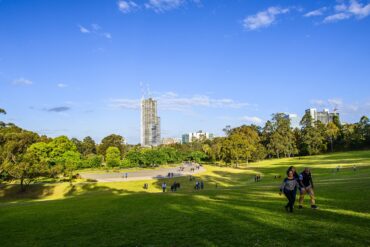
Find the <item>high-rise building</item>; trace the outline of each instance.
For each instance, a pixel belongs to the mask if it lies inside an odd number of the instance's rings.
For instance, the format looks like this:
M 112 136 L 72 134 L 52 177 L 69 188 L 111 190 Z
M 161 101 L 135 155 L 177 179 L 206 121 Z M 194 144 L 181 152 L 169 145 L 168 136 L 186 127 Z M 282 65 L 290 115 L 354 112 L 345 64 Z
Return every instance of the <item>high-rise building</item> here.
M 318 109 L 313 108 L 309 108 L 311 109 L 306 110 L 306 113 L 309 113 L 311 116 L 314 122 L 319 121 L 323 123 L 324 124 L 328 124 L 329 122 L 333 122 L 334 117 L 337 116 L 339 117 L 339 113 L 335 112 L 331 113 L 330 112 L 328 109 L 324 109 L 324 110 L 320 112 L 316 110 Z
M 190 133 L 189 133 L 182 135 L 182 142 L 183 144 L 190 143 L 197 140 L 205 140 L 214 138 L 214 135 L 210 133 L 201 131 L 196 132 Z
M 170 145 L 177 144 L 181 143 L 181 139 L 177 138 L 163 138 L 162 141 L 162 145 Z
M 161 137 L 160 118 L 158 117 L 157 108 L 157 101 L 150 98 L 148 99 L 142 99 L 141 106 L 141 145 L 147 147 L 153 146 L 157 146 L 161 144 Z

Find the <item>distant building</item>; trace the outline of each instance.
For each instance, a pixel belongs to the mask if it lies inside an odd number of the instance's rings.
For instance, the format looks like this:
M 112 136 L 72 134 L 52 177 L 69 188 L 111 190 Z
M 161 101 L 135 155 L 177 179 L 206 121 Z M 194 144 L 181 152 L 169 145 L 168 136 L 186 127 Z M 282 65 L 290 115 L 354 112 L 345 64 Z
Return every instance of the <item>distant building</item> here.
M 168 145 L 179 144 L 181 143 L 181 139 L 179 138 L 163 138 L 162 141 L 162 145 Z
M 199 132 L 188 133 L 183 135 L 182 138 L 182 142 L 183 144 L 190 143 L 197 140 L 204 140 L 213 139 L 214 137 L 214 135 L 210 133 L 201 131 L 197 131 Z
M 314 122 L 319 121 L 323 123 L 324 124 L 328 124 L 329 122 L 333 122 L 334 117 L 337 116 L 339 117 L 339 113 L 335 112 L 331 113 L 330 112 L 328 109 L 324 109 L 324 110 L 320 112 L 316 110 L 318 109 L 312 108 L 306 110 L 306 113 L 309 113 L 312 118 Z
M 300 126 L 300 120 L 297 114 L 285 114 L 285 118 L 290 120 L 291 126 L 293 128 L 299 128 Z
M 160 118 L 158 117 L 157 108 L 157 101 L 156 101 L 151 98 L 147 99 L 143 99 L 141 103 L 141 145 L 145 147 L 156 146 L 160 145 L 161 143 L 161 133 Z

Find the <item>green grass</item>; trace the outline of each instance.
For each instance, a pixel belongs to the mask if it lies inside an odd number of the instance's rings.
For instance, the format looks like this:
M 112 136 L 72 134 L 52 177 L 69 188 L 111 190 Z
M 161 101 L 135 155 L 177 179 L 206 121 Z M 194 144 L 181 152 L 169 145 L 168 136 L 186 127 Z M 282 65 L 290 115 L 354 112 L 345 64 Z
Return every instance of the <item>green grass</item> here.
M 197 177 L 205 181 L 206 189 L 201 192 L 194 192 L 192 183 L 186 178 L 178 179 L 183 187 L 179 193 L 159 193 L 161 181 L 150 181 L 117 183 L 81 183 L 71 187 L 67 184 L 33 185 L 27 194 L 18 194 L 15 185 L 3 186 L 0 191 L 0 246 L 285 246 L 289 245 L 308 246 L 370 246 L 370 151 L 331 154 L 311 157 L 263 161 L 236 169 L 207 166 L 207 171 Z M 317 203 L 321 209 L 316 211 L 310 209 L 296 210 L 294 214 L 288 214 L 282 209 L 286 202 L 284 197 L 278 196 L 278 187 L 283 179 L 275 180 L 274 175 L 283 175 L 289 165 L 295 165 L 300 172 L 305 166 L 311 166 L 316 186 Z M 263 175 L 262 183 L 254 183 L 253 177 L 257 172 Z M 150 184 L 150 191 L 144 191 L 141 186 L 146 182 Z M 338 164 L 342 167 L 339 173 L 334 172 Z M 358 167 L 357 173 L 352 170 L 353 165 Z

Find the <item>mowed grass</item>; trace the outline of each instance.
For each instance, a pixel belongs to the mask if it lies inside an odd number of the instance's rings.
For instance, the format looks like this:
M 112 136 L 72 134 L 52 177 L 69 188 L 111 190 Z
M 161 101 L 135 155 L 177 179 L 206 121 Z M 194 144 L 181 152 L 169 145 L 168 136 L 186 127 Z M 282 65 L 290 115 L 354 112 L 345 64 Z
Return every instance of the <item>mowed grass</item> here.
M 174 193 L 160 193 L 160 185 L 162 181 L 149 181 L 118 183 L 81 183 L 71 187 L 67 183 L 48 185 L 42 184 L 32 186 L 27 194 L 18 194 L 14 186 L 3 186 L 0 191 L 0 246 L 286 246 L 290 245 L 309 246 L 370 246 L 370 151 L 340 153 L 309 157 L 265 161 L 235 168 L 226 168 L 206 166 L 207 172 L 195 176 L 205 182 L 205 190 L 200 192 L 193 191 L 194 183 L 185 178 L 177 179 L 182 185 L 181 191 Z M 275 174 L 283 176 L 289 165 L 295 165 L 300 172 L 306 166 L 311 167 L 316 185 L 316 194 L 319 210 L 311 210 L 306 199 L 306 209 L 296 210 L 294 214 L 287 214 L 283 208 L 286 202 L 285 198 L 278 195 L 278 188 L 282 179 L 274 179 Z M 261 183 L 255 183 L 253 177 L 257 173 L 263 176 Z M 149 183 L 149 191 L 142 190 L 143 183 Z M 341 166 L 340 172 L 335 172 L 337 165 Z M 352 171 L 355 164 L 358 171 Z M 168 185 L 174 180 L 167 180 Z

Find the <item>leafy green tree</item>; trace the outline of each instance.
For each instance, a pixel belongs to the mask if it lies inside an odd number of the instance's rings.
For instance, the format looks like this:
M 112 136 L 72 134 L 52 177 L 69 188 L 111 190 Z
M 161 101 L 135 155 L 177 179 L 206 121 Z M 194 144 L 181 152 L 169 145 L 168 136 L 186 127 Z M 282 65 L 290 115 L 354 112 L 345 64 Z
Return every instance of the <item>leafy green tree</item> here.
M 109 147 L 106 151 L 106 163 L 108 167 L 116 167 L 120 166 L 121 161 L 121 157 L 120 150 L 116 147 Z
M 84 159 L 82 163 L 84 168 L 98 168 L 102 166 L 103 162 L 103 156 L 101 155 L 92 154 L 88 154 Z
M 124 146 L 125 140 L 122 136 L 113 134 L 111 134 L 103 139 L 101 143 L 98 147 L 98 154 L 100 154 L 104 156 L 106 156 L 106 152 L 109 147 L 116 147 L 119 149 L 121 157 L 124 157 L 125 149 L 125 144 Z
M 141 160 L 143 166 L 155 166 L 159 165 L 166 164 L 168 159 L 168 155 L 164 152 L 163 152 L 158 149 L 143 149 L 141 152 L 142 157 Z
M 207 158 L 207 156 L 204 152 L 200 151 L 194 151 L 190 153 L 189 158 L 192 162 L 193 161 L 197 163 L 200 163 L 203 159 Z
M 0 109 L 0 114 L 5 114 L 3 115 L 7 114 L 5 110 L 1 108 Z
M 306 127 L 302 128 L 301 143 L 302 150 L 300 151 L 304 154 L 308 155 L 312 155 L 319 154 L 325 151 L 326 151 L 327 148 L 325 134 L 325 125 L 323 124 L 319 121 L 318 121 L 313 125 L 306 125 Z
M 135 148 L 133 148 L 129 150 L 126 154 L 124 159 L 125 163 L 125 166 L 130 167 L 137 167 L 141 165 L 142 163 L 142 157 L 141 152 L 139 147 Z
M 340 130 L 334 122 L 329 122 L 327 126 L 326 127 L 326 135 L 329 140 L 331 148 L 331 152 L 334 152 L 334 142 L 337 138 L 339 134 Z
M 64 160 L 65 173 L 68 176 L 70 184 L 71 185 L 73 184 L 73 180 L 75 171 L 80 167 L 81 161 L 80 157 L 80 153 L 79 153 L 75 151 L 66 151 L 62 156 L 63 162 Z
M 94 140 L 89 136 L 88 136 L 84 138 L 81 144 L 83 146 L 81 147 L 82 151 L 81 153 L 83 156 L 87 156 L 93 154 L 97 154 L 96 144 Z

